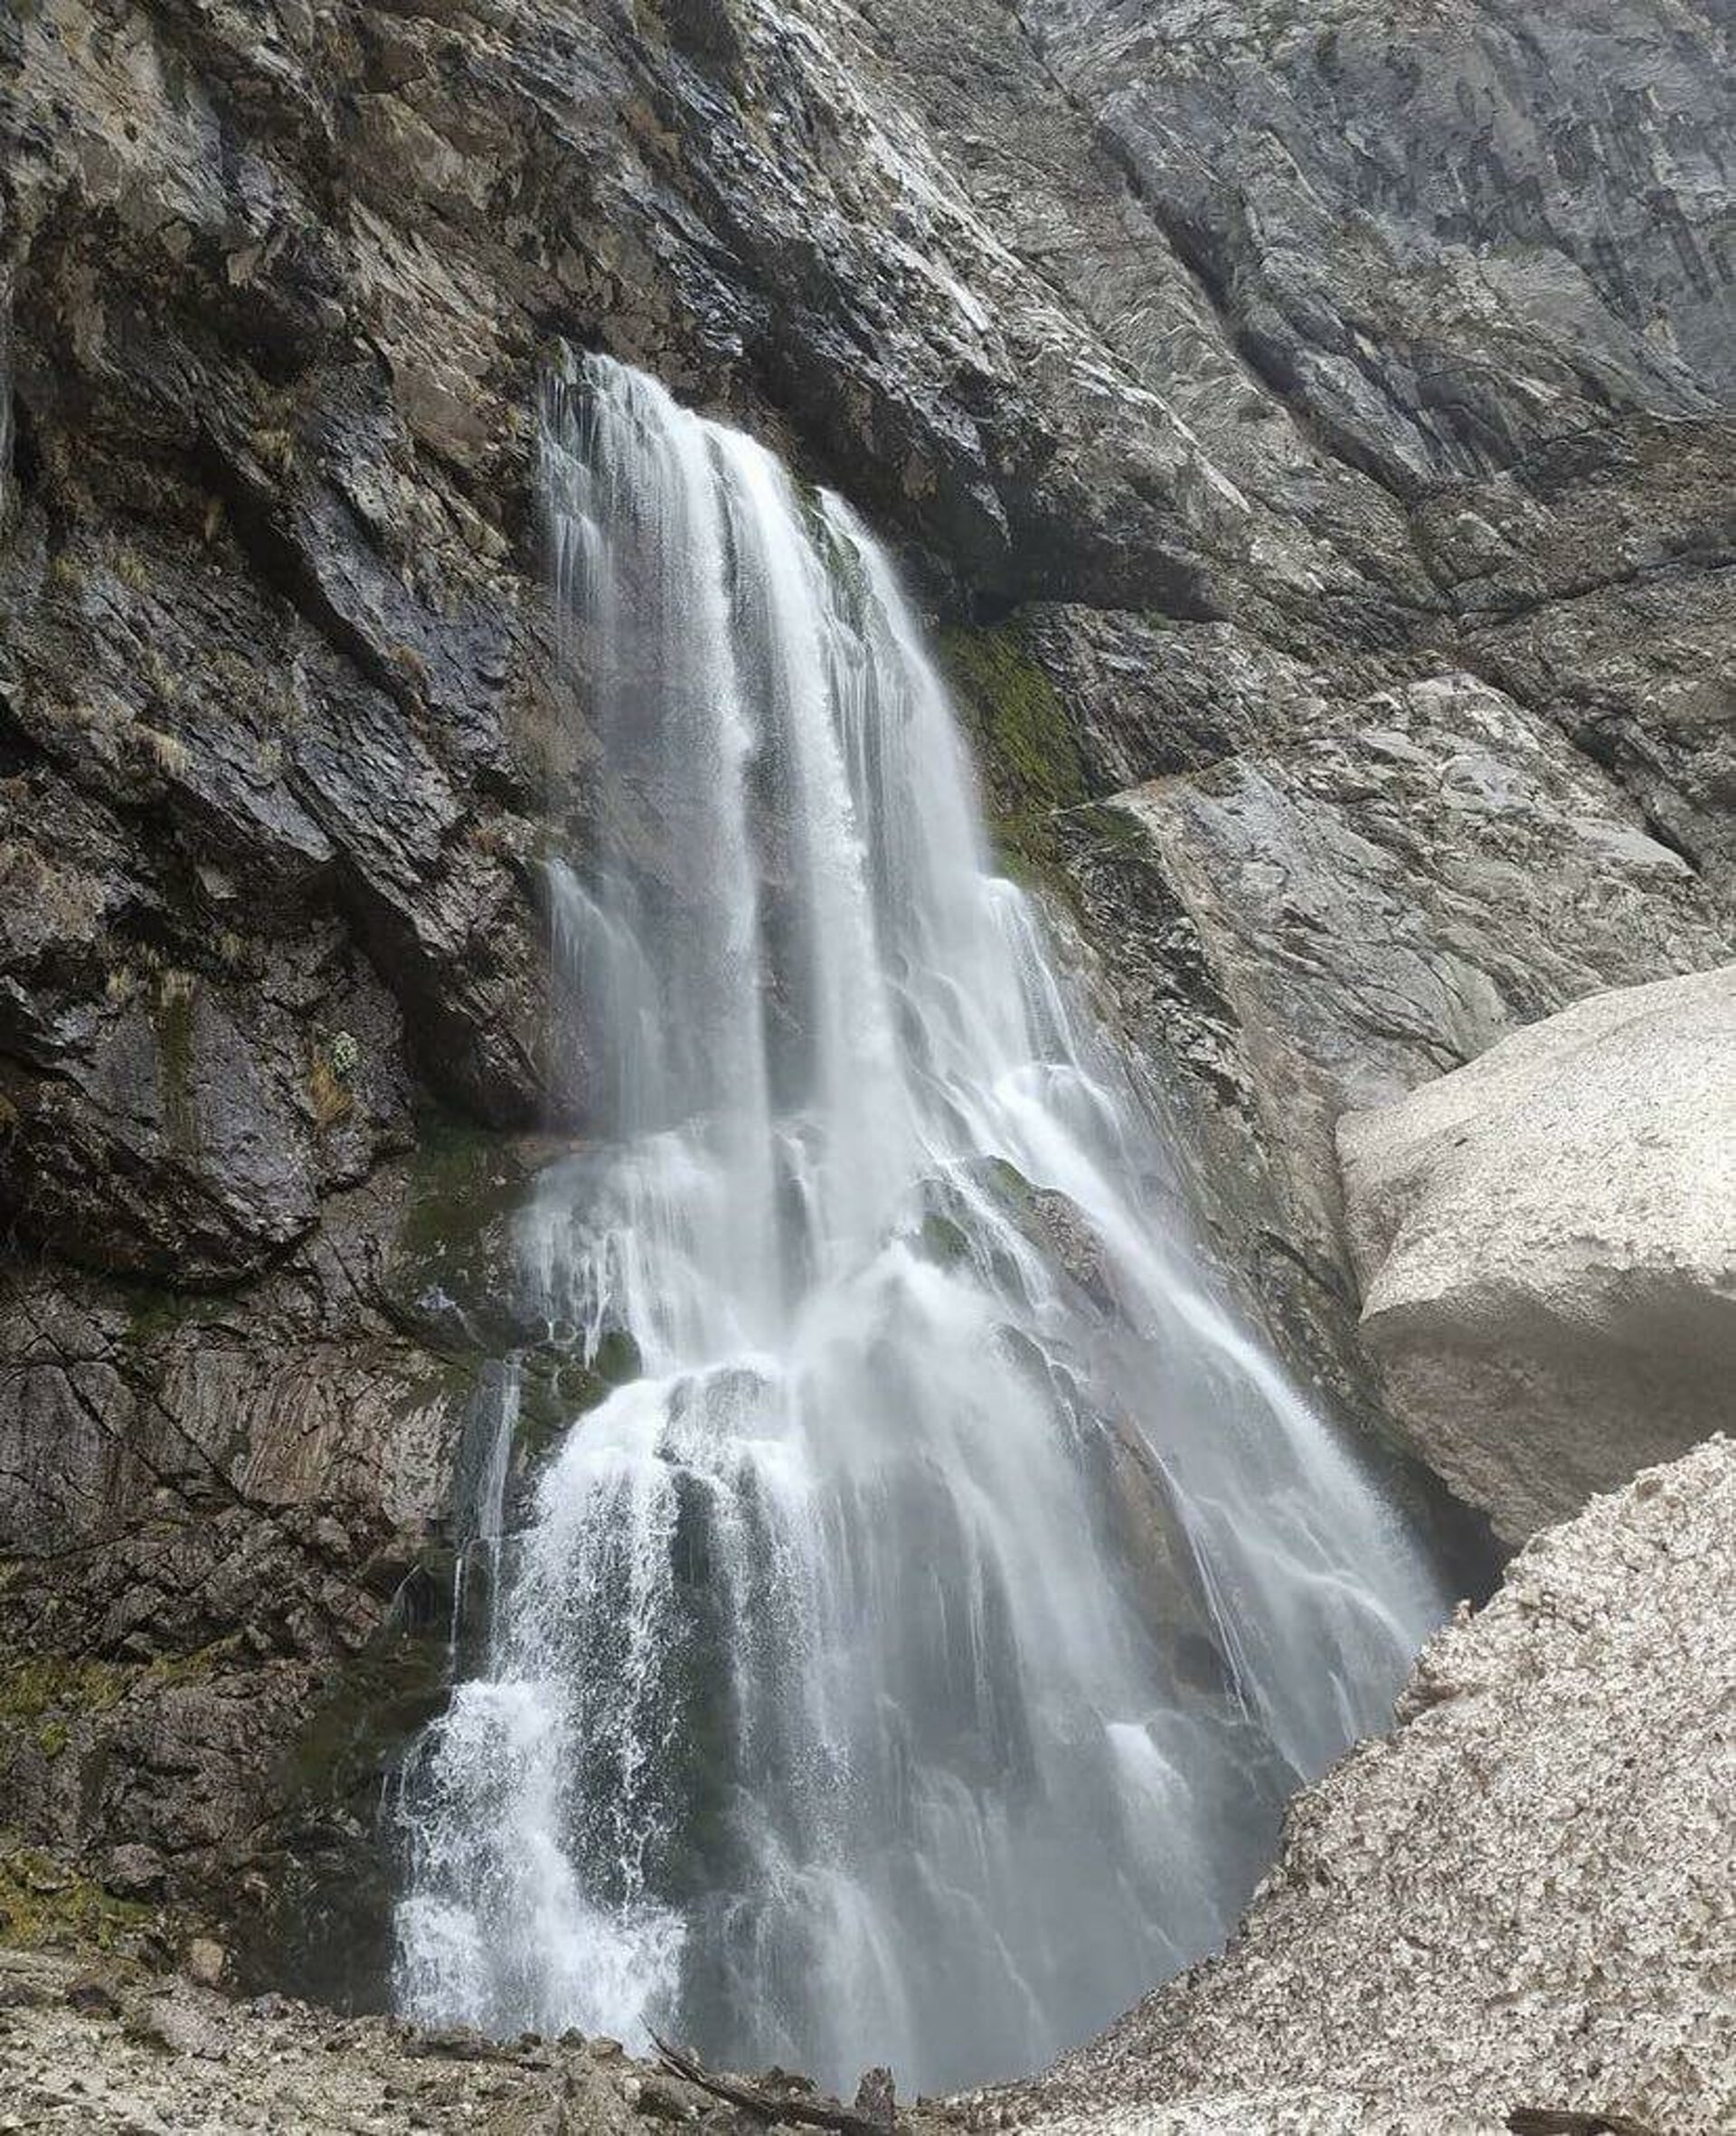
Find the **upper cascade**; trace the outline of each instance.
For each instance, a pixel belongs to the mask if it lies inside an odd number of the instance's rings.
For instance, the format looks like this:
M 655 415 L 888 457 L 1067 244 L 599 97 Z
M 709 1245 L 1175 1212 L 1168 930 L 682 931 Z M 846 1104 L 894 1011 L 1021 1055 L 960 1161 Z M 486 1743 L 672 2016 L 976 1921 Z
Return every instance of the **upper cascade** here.
M 1079 1014 L 1027 897 L 995 872 L 949 704 L 886 556 L 837 497 L 804 490 L 752 439 L 683 410 L 652 380 L 597 356 L 563 364 L 541 402 L 541 476 L 558 606 L 603 745 L 603 801 L 587 841 L 549 867 L 561 1000 L 593 1077 L 599 1145 L 547 1170 L 523 1225 L 523 1279 L 578 1356 L 630 1360 L 637 1375 L 571 1423 L 519 1526 L 502 1536 L 500 1462 L 473 1530 L 495 1561 L 486 1651 L 408 1763 L 396 1809 L 409 1860 L 396 1956 L 401 2006 L 420 2018 L 644 2038 L 652 2026 L 737 2066 L 778 2060 L 841 2079 L 874 2062 L 930 2089 L 1039 2065 L 1222 1938 L 1269 1851 L 1282 1799 L 1386 1715 L 1410 1659 L 1445 1606 L 1429 1565 L 1366 1475 L 1202 1280 L 1164 1196 L 1163 1126 L 1114 1051 Z

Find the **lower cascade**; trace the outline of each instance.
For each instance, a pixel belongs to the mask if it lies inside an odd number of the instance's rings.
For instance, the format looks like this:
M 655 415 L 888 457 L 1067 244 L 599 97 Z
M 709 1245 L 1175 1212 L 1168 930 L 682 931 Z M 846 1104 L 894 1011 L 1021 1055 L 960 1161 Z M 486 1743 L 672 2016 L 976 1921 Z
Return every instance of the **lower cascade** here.
M 683 410 L 651 380 L 595 356 L 562 366 L 540 407 L 541 477 L 570 668 L 583 676 L 603 754 L 595 822 L 548 871 L 567 1042 L 585 1063 L 599 1140 L 546 1169 L 522 1222 L 522 1282 L 594 1392 L 518 1504 L 506 1489 L 507 1397 L 467 1517 L 488 1622 L 444 1714 L 413 1747 L 393 1804 L 407 1876 L 396 1922 L 399 2006 L 423 2020 L 611 2035 L 638 2047 L 652 2027 L 737 2067 L 791 2062 L 837 2082 L 876 2062 L 929 2089 L 1038 2065 L 1222 1937 L 1269 1853 L 1282 1800 L 1386 1714 L 1396 1683 L 1444 1604 L 1430 1567 L 1371 1481 L 1210 1290 L 1176 1234 L 1157 1115 L 1069 998 L 1027 897 L 995 873 L 948 702 L 885 556 L 836 496 L 801 489 L 755 441 Z

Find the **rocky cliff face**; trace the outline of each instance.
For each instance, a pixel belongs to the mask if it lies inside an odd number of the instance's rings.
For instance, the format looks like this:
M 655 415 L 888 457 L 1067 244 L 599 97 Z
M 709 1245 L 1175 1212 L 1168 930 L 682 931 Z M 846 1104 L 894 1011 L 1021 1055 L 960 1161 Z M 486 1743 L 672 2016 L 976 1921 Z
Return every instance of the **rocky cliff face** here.
M 1589 990 L 1714 962 L 1730 939 L 1732 524 L 1727 484 L 1736 264 L 1726 164 L 1732 121 L 1728 14 L 1716 6 L 1621 5 L 1590 16 L 1446 1 L 1400 19 L 1363 5 L 1127 5 L 1113 0 L 1021 0 L 1021 21 L 1159 235 L 1121 284 L 1123 346 L 1137 344 L 1228 477 L 1393 590 L 1389 615 L 1297 632 L 1235 605 L 1231 626 L 1097 615 L 1071 629 L 1032 619 L 1031 646 L 1099 742 L 1084 753 L 1091 794 L 1128 788 L 1137 838 L 1075 837 L 1071 869 L 1099 925 L 1135 903 L 1154 923 L 1136 935 L 1131 1005 L 1211 1060 L 1269 1153 L 1271 1204 L 1237 1239 L 1241 1256 L 1305 1268 L 1295 1306 L 1351 1283 L 1329 1135 L 1339 1111 L 1382 1102 Z M 1233 392 L 1146 296 L 1146 276 L 1184 273 L 1210 309 L 1209 336 L 1241 366 Z
M 583 1126 L 584 1063 L 545 1057 L 536 860 L 545 812 L 582 825 L 596 769 L 583 707 L 553 689 L 529 472 L 528 408 L 547 337 L 604 345 L 756 430 L 873 516 L 939 612 L 1013 862 L 1046 880 L 1187 1125 L 1208 1230 L 1308 1368 L 1371 1420 L 1331 1129 L 1590 989 L 1712 962 L 1728 939 L 1731 664 L 1729 20 L 1655 0 L 1526 28 L 1532 12 L 1440 5 L 1398 32 L 1371 8 L 1238 7 L 665 0 L 661 3 L 35 0 L 0 26 L 7 457 L 0 576 L 0 1198 L 6 1227 L 0 1537 L 10 1567 L 0 1734 L 20 1822 L 121 1887 L 235 1896 L 354 1829 L 376 1756 L 344 1687 L 415 1629 L 467 1424 L 495 1396 L 463 1273 L 525 1160 L 514 1135 Z M 289 1750 L 311 1726 L 325 1776 L 310 1809 Z

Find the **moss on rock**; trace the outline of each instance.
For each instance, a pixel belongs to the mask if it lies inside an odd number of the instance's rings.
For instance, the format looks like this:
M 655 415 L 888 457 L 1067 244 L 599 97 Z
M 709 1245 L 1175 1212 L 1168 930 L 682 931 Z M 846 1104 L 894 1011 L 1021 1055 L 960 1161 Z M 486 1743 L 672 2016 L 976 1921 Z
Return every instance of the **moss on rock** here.
M 938 1212 L 931 1211 L 923 1216 L 916 1243 L 922 1257 L 942 1268 L 954 1267 L 968 1260 L 970 1250 L 968 1239 L 960 1225 L 949 1217 Z
M 0 1947 L 66 1944 L 108 1951 L 124 1935 L 136 1932 L 157 1918 L 153 1909 L 138 1902 L 116 1897 L 96 1882 L 40 1849 L 16 1844 L 14 1835 L 0 1831 Z
M 41 1655 L 24 1657 L 0 1668 L 0 1723 L 27 1724 L 88 1718 L 112 1711 L 137 1687 L 154 1687 L 206 1680 L 237 1652 L 243 1640 L 239 1631 L 186 1653 L 161 1655 L 144 1661 L 116 1661 L 101 1658 Z
M 443 1710 L 449 1689 L 450 1654 L 445 1636 L 400 1629 L 383 1636 L 333 1675 L 294 1748 L 286 1776 L 286 1795 L 306 1810 L 370 1804 L 382 1775 L 395 1764 L 417 1733 Z
M 410 1165 L 409 1198 L 398 1241 L 399 1252 L 413 1260 L 443 1253 L 456 1237 L 484 1228 L 491 1220 L 514 1213 L 523 1197 L 526 1171 L 511 1143 L 498 1133 L 441 1114 L 422 1120 L 417 1152 Z
M 1047 672 L 1033 656 L 1015 624 L 1007 622 L 988 627 L 954 626 L 940 634 L 939 650 L 948 678 L 976 742 L 997 843 L 1004 864 L 1014 876 L 1045 878 L 1054 864 L 1051 820 L 1058 810 L 1077 807 L 1090 797 L 1074 725 Z
M 61 1711 L 87 1715 L 110 1710 L 120 1702 L 134 1678 L 143 1673 L 142 1667 L 127 1668 L 108 1661 L 52 1656 L 25 1657 L 0 1670 L 0 1721 L 35 1723 Z
M 546 1457 L 577 1421 L 596 1408 L 618 1388 L 640 1376 L 644 1366 L 636 1339 L 625 1330 L 609 1330 L 603 1335 L 593 1356 L 588 1362 L 578 1355 L 564 1356 L 546 1350 L 526 1358 L 520 1390 L 518 1423 L 514 1437 L 514 1458 L 516 1465 L 533 1465 Z
M 477 1349 L 499 1355 L 540 1333 L 519 1308 L 514 1221 L 527 1194 L 534 1167 L 524 1146 L 496 1133 L 438 1116 L 423 1123 L 420 1146 L 410 1166 L 405 1210 L 390 1258 L 382 1290 L 395 1317 L 410 1327 L 419 1339 L 443 1352 Z

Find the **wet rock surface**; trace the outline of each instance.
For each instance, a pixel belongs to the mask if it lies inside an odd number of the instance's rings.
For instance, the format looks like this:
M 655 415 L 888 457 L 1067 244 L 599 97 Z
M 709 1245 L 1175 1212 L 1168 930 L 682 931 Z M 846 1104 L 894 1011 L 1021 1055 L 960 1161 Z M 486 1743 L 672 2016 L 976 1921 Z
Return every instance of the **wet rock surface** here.
M 1390 1412 L 1431 1464 L 1514 1542 L 1646 1463 L 1687 1448 L 1727 1422 L 1736 1375 L 1736 967 L 1593 997 L 1502 1042 L 1471 1063 L 1383 1111 L 1348 1113 L 1339 1123 L 1351 1234 L 1362 1279 L 1363 1337 L 1381 1361 Z
M 166 1900 L 230 1922 L 242 1942 L 292 1942 L 312 1961 L 324 1889 L 351 1885 L 377 1936 L 382 1897 L 371 1834 L 383 1767 L 441 1695 L 448 1661 L 451 1472 L 472 1416 L 493 1399 L 486 1345 L 465 1333 L 462 1280 L 443 1258 L 449 1318 L 410 1310 L 428 1292 L 424 1228 L 437 1202 L 449 1261 L 463 1255 L 467 1196 L 474 1229 L 486 1229 L 479 1183 L 510 1192 L 513 1145 L 486 1140 L 480 1155 L 385 1167 L 365 1186 L 331 1197 L 311 1242 L 264 1281 L 233 1294 L 191 1294 L 33 1265 L 11 1270 L 0 1292 L 0 1462 L 5 1463 L 5 1662 L 0 1672 L 0 1749 L 10 1829 L 53 1852 L 93 1898 Z

